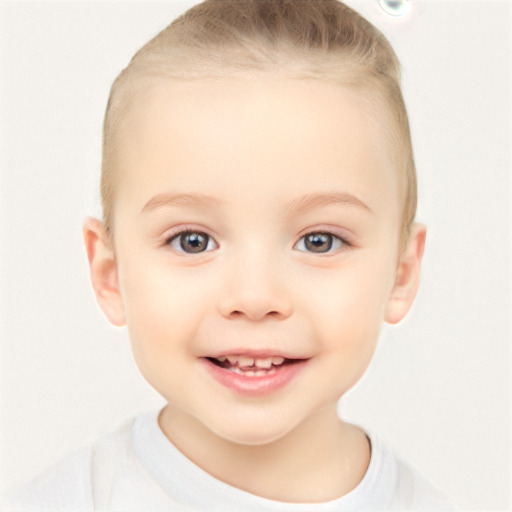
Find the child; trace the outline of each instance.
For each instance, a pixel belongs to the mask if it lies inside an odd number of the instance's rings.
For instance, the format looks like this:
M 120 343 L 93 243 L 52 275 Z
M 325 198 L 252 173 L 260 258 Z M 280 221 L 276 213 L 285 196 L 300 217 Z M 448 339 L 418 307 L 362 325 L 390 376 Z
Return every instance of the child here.
M 358 381 L 370 362 L 383 321 L 397 324 L 406 314 L 417 292 L 426 228 L 415 223 L 416 179 L 407 116 L 399 85 L 399 65 L 392 48 L 376 28 L 338 0 L 207 0 L 182 16 L 142 48 L 113 84 L 105 118 L 102 177 L 103 222 L 88 218 L 83 228 L 93 287 L 102 310 L 113 325 L 128 327 L 135 360 L 143 376 L 168 402 L 162 410 L 136 418 L 116 432 L 68 458 L 23 489 L 5 510 L 107 510 L 111 511 L 216 510 L 242 511 L 449 510 L 449 502 L 375 437 L 337 417 L 336 401 Z

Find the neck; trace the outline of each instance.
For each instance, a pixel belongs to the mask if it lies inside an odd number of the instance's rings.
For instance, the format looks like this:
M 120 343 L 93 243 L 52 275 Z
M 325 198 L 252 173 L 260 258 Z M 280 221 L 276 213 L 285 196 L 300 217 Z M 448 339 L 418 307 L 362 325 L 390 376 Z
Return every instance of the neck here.
M 231 442 L 216 435 L 193 417 L 167 404 L 159 418 L 160 427 L 173 444 L 193 462 L 214 477 L 232 486 L 268 499 L 292 503 L 316 503 L 334 500 L 348 493 L 358 485 L 367 469 L 370 456 L 369 444 L 363 431 L 338 419 L 335 405 L 324 408 L 279 439 L 265 445 L 245 445 Z

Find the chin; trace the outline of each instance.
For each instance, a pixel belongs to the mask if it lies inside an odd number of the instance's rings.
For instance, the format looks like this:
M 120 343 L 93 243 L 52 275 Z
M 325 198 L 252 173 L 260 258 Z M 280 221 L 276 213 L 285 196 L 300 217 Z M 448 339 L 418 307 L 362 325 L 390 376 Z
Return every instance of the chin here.
M 234 433 L 232 431 L 229 435 L 222 435 L 222 433 L 215 433 L 226 441 L 233 444 L 244 446 L 251 446 L 256 447 L 269 445 L 274 443 L 286 436 L 287 432 L 271 433 L 265 433 L 250 431 L 242 431 Z
M 261 446 L 273 443 L 283 438 L 293 430 L 299 422 L 286 421 L 282 418 L 270 417 L 266 414 L 256 418 L 252 415 L 242 418 L 233 418 L 227 423 L 208 425 L 207 426 L 214 434 L 228 442 L 235 444 L 250 446 Z

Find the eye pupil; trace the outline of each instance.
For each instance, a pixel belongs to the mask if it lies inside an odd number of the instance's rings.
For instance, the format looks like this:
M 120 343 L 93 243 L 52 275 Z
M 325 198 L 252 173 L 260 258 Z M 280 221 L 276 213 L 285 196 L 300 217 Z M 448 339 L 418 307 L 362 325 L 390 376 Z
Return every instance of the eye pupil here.
M 305 241 L 305 245 L 308 250 L 314 252 L 326 252 L 330 250 L 333 243 L 333 239 L 332 235 L 325 233 L 313 233 L 306 236 Z
M 208 242 L 208 236 L 201 233 L 193 233 L 185 233 L 180 236 L 180 245 L 183 251 L 190 253 L 197 253 L 202 252 L 206 249 Z

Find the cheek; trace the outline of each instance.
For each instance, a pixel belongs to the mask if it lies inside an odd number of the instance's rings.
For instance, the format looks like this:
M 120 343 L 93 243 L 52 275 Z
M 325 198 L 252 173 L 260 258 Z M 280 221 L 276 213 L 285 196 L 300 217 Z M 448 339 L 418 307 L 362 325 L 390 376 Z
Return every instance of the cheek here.
M 326 372 L 330 377 L 330 381 L 335 398 L 337 399 L 353 387 L 365 372 L 371 361 L 376 348 L 382 323 L 382 315 L 379 307 L 373 311 L 368 308 L 368 304 L 365 300 L 366 293 L 350 294 L 350 300 L 342 296 L 337 303 L 338 307 L 332 306 L 329 312 L 326 307 L 325 314 L 320 322 L 315 322 L 323 327 L 317 330 L 317 336 L 320 346 L 320 356 Z
M 389 270 L 389 265 L 384 268 L 376 261 L 361 261 L 337 270 L 324 282 L 322 287 L 317 287 L 315 293 L 309 295 L 308 302 L 315 313 L 312 324 L 327 355 L 342 353 L 337 359 L 347 367 L 359 360 L 365 364 L 369 362 L 375 347 L 383 321 L 392 281 L 392 274 Z M 320 288 L 323 292 L 319 293 Z
M 167 265 L 154 261 L 141 270 L 131 271 L 132 265 L 126 265 L 121 279 L 128 328 L 133 347 L 135 357 L 144 353 L 151 354 L 155 357 L 169 353 L 185 355 L 193 349 L 187 341 L 193 339 L 201 318 L 211 305 L 211 298 L 214 294 L 213 283 L 205 276 L 191 278 L 190 270 L 171 268 Z

